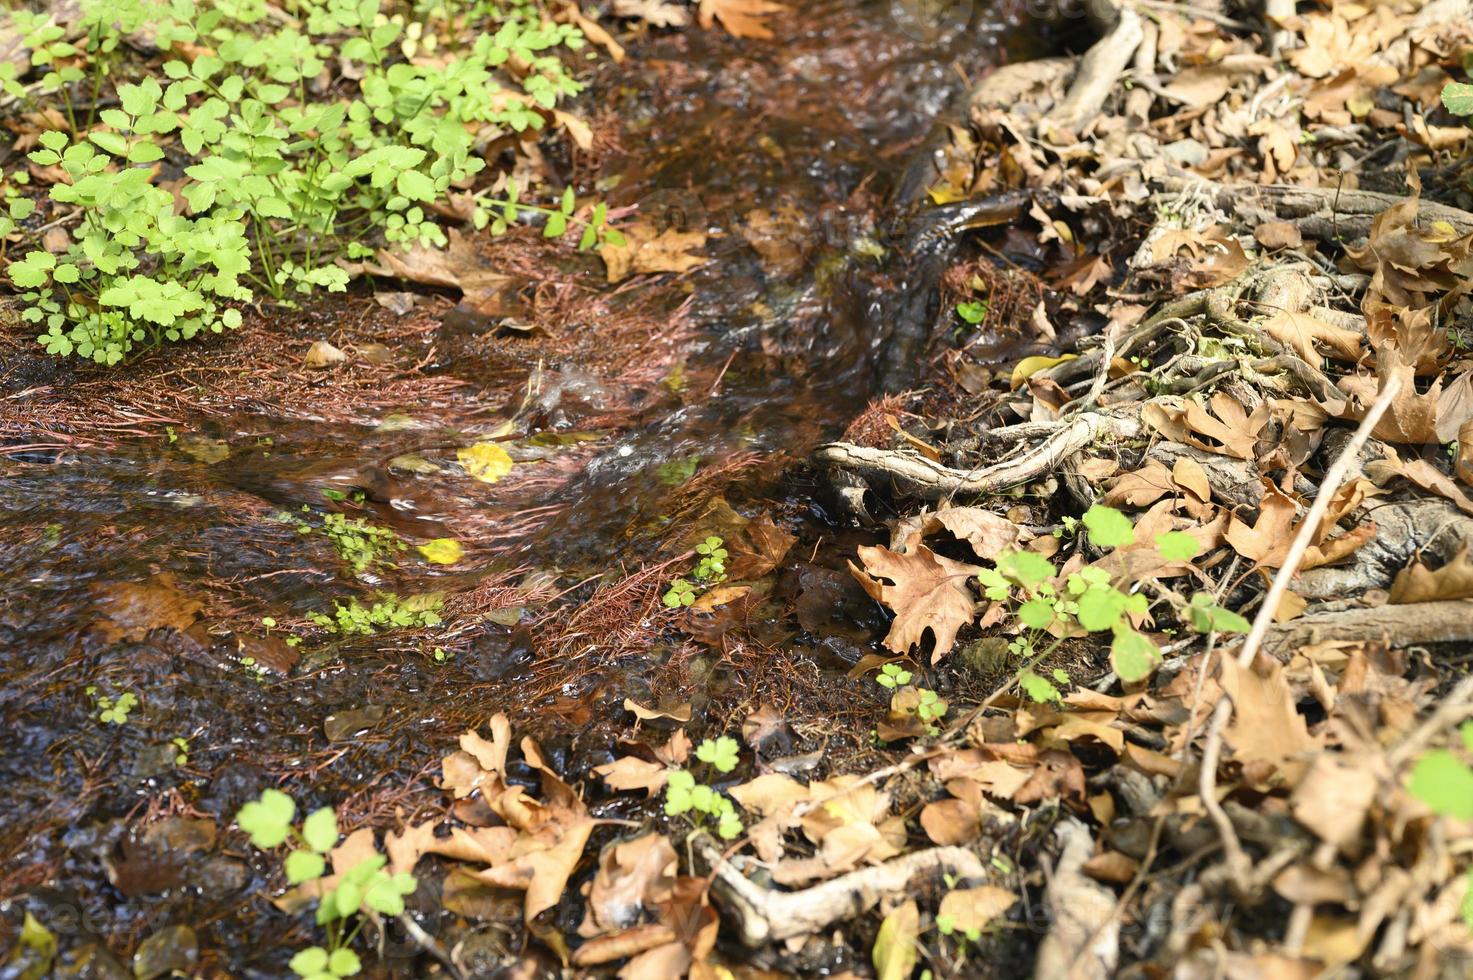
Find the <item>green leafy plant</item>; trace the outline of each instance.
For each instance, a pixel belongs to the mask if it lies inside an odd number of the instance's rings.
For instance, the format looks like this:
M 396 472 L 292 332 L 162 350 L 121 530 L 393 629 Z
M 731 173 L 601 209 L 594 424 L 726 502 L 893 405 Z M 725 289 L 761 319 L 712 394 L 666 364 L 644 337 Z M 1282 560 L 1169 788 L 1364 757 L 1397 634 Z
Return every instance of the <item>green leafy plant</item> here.
M 961 301 L 956 304 L 955 309 L 958 316 L 968 324 L 975 325 L 982 323 L 988 313 L 988 304 L 984 301 Z
M 692 605 L 697 597 L 695 586 L 685 578 L 677 577 L 671 581 L 670 586 L 662 597 L 662 604 L 668 608 L 676 609 Z
M 392 529 L 374 525 L 361 518 L 353 518 L 337 512 L 329 512 L 322 515 L 321 531 L 329 540 L 340 557 L 359 575 L 376 565 L 392 566 L 394 557 L 408 548 Z M 302 535 L 310 535 L 319 530 L 311 522 L 283 510 L 276 518 L 291 525 Z M 303 504 L 302 511 L 310 515 L 311 508 Z
M 174 760 L 176 765 L 182 767 L 188 764 L 189 759 L 190 743 L 188 739 L 184 737 L 175 737 L 170 740 L 170 744 L 175 751 Z
M 1010 604 L 1023 631 L 1009 646 L 1011 652 L 1029 661 L 1018 677 L 1026 694 L 1037 701 L 1057 700 L 1059 692 L 1051 681 L 1031 672 L 1031 665 L 1047 657 L 1067 636 L 1094 633 L 1111 634 L 1111 666 L 1124 681 L 1137 681 L 1149 675 L 1161 658 L 1154 641 L 1136 629 L 1132 622 L 1146 616 L 1150 603 L 1142 593 L 1121 591 L 1106 570 L 1090 565 L 1068 575 L 1060 584 L 1058 571 L 1049 560 L 1034 552 L 1012 551 L 999 555 L 993 568 L 982 571 L 978 577 L 987 599 Z M 1127 516 L 1112 508 L 1095 504 L 1078 521 L 1092 547 L 1107 551 L 1134 545 L 1137 532 Z M 1246 632 L 1250 626 L 1242 617 L 1220 607 L 1210 594 L 1197 594 L 1178 613 L 1198 632 Z M 1195 537 L 1183 532 L 1168 532 L 1156 536 L 1155 547 L 1162 558 L 1172 561 L 1189 561 L 1201 548 Z M 1039 649 L 1045 635 L 1054 635 L 1053 642 Z
M 382 629 L 434 627 L 442 622 L 439 612 L 443 607 L 443 596 L 438 593 L 426 593 L 402 598 L 391 593 L 380 593 L 376 602 L 366 607 L 355 598 L 350 598 L 346 604 L 335 600 L 332 614 L 313 613 L 307 618 L 329 632 L 347 635 L 373 635 Z
M 910 684 L 913 676 L 912 672 L 894 663 L 888 663 L 883 665 L 880 672 L 875 678 L 876 682 L 881 686 L 892 690 L 899 686 Z
M 104 724 L 123 725 L 127 723 L 129 714 L 141 703 L 137 695 L 130 691 L 126 691 L 114 698 L 108 695 L 99 694 L 96 686 L 89 685 L 85 689 L 86 695 L 91 699 L 98 710 L 97 719 Z
M 543 129 L 558 103 L 582 88 L 565 70 L 558 52 L 580 50 L 586 42 L 577 26 L 555 23 L 532 4 L 478 5 L 462 33 L 476 40 L 443 59 L 410 61 L 403 51 L 407 32 L 422 38 L 427 24 L 414 9 L 390 0 L 295 0 L 290 17 L 267 18 L 265 5 L 249 0 L 200 4 L 193 0 L 81 0 L 78 43 L 46 14 L 14 13 L 31 63 L 0 68 L 0 90 L 27 111 L 43 112 L 60 102 L 67 129 L 44 132 L 29 161 L 65 174 L 47 192 L 54 208 L 81 213 L 81 221 L 63 254 L 33 248 L 8 270 L 47 351 L 114 365 L 134 348 L 239 327 L 238 302 L 344 288 L 348 277 L 336 260 L 368 257 L 376 246 L 444 245 L 447 240 L 436 207 L 498 235 L 523 218 L 539 219 L 548 238 L 581 228 L 580 247 L 619 241 L 602 203 L 581 210 L 570 187 L 549 203 L 525 202 L 515 181 L 489 174 L 480 147 L 500 135 Z M 124 82 L 119 61 L 123 39 L 145 27 L 160 52 L 187 43 L 204 52 L 188 60 L 166 57 L 152 73 Z M 166 159 L 183 162 L 182 213 L 172 192 L 155 185 L 154 165 Z M 17 202 L 5 210 L 12 227 L 35 209 Z M 329 64 L 334 65 L 332 88 L 317 87 Z
M 662 597 L 662 604 L 668 608 L 675 609 L 691 606 L 699 596 L 698 591 L 725 580 L 728 552 L 721 537 L 710 535 L 696 545 L 694 550 L 699 557 L 690 574 L 695 581 L 682 577 L 673 578 L 669 587 Z
M 411 874 L 390 875 L 386 870 L 387 858 L 376 853 L 337 875 L 332 887 L 320 893 L 315 921 L 326 930 L 327 942 L 298 952 L 289 963 L 294 972 L 310 980 L 351 976 L 361 971 L 360 959 L 350 947 L 362 926 L 361 911 L 396 917 L 404 912 L 404 897 L 416 891 L 417 881 Z M 256 847 L 269 851 L 289 842 L 294 846 L 283 861 L 283 871 L 289 884 L 296 886 L 322 879 L 327 870 L 327 859 L 340 837 L 334 808 L 321 807 L 307 816 L 299 826 L 295 824 L 296 804 L 288 794 L 269 788 L 256 800 L 244 804 L 235 820 Z
M 665 813 L 670 816 L 693 814 L 698 823 L 703 823 L 706 818 L 714 819 L 716 832 L 722 839 L 729 840 L 739 837 L 743 830 L 743 824 L 732 801 L 712 787 L 699 783 L 691 772 L 682 769 L 670 772 L 666 784 Z M 729 773 L 736 768 L 739 758 L 739 746 L 736 740 L 728 736 L 721 736 L 716 739 L 706 739 L 696 748 L 696 758 L 723 773 Z
M 1459 729 L 1463 753 L 1445 749 L 1431 750 L 1418 758 L 1406 790 L 1439 816 L 1446 816 L 1459 821 L 1473 820 L 1473 769 L 1466 760 L 1466 755 L 1473 752 L 1473 722 L 1464 722 Z M 1473 930 L 1473 867 L 1468 872 L 1468 888 L 1460 910 L 1466 925 Z

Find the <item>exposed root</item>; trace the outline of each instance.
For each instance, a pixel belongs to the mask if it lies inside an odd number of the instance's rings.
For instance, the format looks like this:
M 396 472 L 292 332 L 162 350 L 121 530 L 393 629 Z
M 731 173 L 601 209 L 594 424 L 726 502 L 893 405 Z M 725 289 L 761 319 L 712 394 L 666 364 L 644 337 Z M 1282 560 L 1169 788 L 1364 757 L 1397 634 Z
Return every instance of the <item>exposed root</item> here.
M 858 916 L 876 905 L 882 895 L 906 893 L 913 878 L 920 874 L 949 875 L 960 881 L 982 881 L 988 877 L 986 867 L 975 853 L 959 846 L 941 847 L 910 853 L 879 865 L 857 870 L 800 891 L 784 892 L 766 888 L 752 882 L 705 837 L 699 842 L 703 855 L 712 867 L 716 896 L 738 920 L 742 939 L 749 947 L 820 932 L 838 921 Z

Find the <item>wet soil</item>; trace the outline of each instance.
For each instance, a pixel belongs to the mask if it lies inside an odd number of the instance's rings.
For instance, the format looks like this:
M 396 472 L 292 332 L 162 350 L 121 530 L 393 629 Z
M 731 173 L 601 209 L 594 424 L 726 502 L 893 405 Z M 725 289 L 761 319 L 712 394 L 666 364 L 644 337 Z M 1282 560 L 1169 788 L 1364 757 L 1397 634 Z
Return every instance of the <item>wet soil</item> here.
M 981 11 L 965 31 L 900 31 L 887 3 L 834 0 L 805 5 L 781 42 L 753 45 L 701 30 L 642 41 L 594 80 L 597 153 L 554 162 L 572 182 L 599 181 L 612 205 L 666 227 L 706 231 L 710 261 L 692 274 L 605 285 L 597 260 L 555 253 L 531 233 L 475 245 L 488 265 L 511 274 L 513 304 L 491 310 L 450 294 L 425 294 L 401 317 L 358 291 L 304 311 L 263 310 L 241 332 L 105 374 L 47 363 L 11 336 L 0 376 L 0 522 L 0 713 L 12 741 L 0 764 L 8 805 L 0 810 L 0 887 L 51 926 L 78 975 L 130 956 L 144 937 L 175 923 L 197 929 L 204 963 L 249 976 L 281 974 L 286 953 L 310 942 L 307 924 L 275 913 L 261 895 L 270 867 L 214 839 L 197 848 L 142 831 L 163 816 L 203 818 L 223 830 L 240 804 L 275 784 L 307 806 L 336 804 L 344 827 L 389 821 L 440 798 L 429 777 L 458 732 L 503 709 L 543 736 L 552 762 L 575 779 L 610 757 L 622 700 L 694 699 L 698 732 L 766 699 L 788 712 L 811 747 L 855 720 L 854 752 L 879 709 L 836 682 L 874 644 L 877 611 L 854 600 L 841 559 L 856 541 L 786 468 L 892 384 L 897 310 L 929 330 L 940 269 L 916 275 L 894 191 L 930 128 L 969 79 L 1041 42 L 1006 11 Z M 741 606 L 741 642 L 723 641 L 738 612 L 691 641 L 672 631 L 656 600 L 688 533 L 765 511 L 799 538 L 765 602 Z M 333 510 L 391 527 L 411 544 L 453 536 L 467 555 L 452 567 L 412 559 L 355 576 L 320 534 L 299 534 L 283 510 L 315 525 Z M 322 634 L 305 617 L 377 591 L 445 593 L 445 625 L 348 639 Z M 451 475 L 457 447 L 494 439 L 518 461 L 512 474 L 494 486 Z M 300 354 L 320 337 L 356 354 L 349 365 L 328 373 L 303 369 Z M 140 699 L 125 725 L 99 723 L 97 696 Z M 389 463 L 409 454 L 441 469 L 416 473 Z

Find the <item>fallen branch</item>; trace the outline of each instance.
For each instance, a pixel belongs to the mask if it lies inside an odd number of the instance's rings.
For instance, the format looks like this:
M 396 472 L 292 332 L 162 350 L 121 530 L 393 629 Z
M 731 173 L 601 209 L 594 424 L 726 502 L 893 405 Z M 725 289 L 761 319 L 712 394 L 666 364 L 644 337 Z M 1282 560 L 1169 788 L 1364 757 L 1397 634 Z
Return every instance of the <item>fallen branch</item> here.
M 839 442 L 820 446 L 813 454 L 814 463 L 856 473 L 867 479 L 888 480 L 897 492 L 932 501 L 958 495 L 977 495 L 994 492 L 1029 482 L 1050 471 L 1101 437 L 1132 438 L 1141 432 L 1138 418 L 1087 412 L 1064 421 L 1044 443 L 1012 459 L 970 471 L 957 470 L 910 452 L 874 448 Z
M 1271 629 L 1264 640 L 1264 649 L 1281 659 L 1300 647 L 1314 643 L 1345 641 L 1384 641 L 1398 648 L 1433 643 L 1473 642 L 1473 599 L 1460 599 L 1360 608 L 1306 615 Z
M 786 892 L 765 888 L 751 881 L 713 845 L 709 838 L 701 838 L 701 853 L 711 865 L 715 881 L 715 894 L 739 921 L 743 942 L 750 947 L 819 932 L 835 922 L 860 915 L 876 905 L 883 894 L 905 894 L 912 878 L 921 873 L 950 875 L 960 880 L 984 880 L 989 876 L 980 858 L 970 850 L 954 846 L 915 852 L 878 865 L 857 870 L 800 891 Z

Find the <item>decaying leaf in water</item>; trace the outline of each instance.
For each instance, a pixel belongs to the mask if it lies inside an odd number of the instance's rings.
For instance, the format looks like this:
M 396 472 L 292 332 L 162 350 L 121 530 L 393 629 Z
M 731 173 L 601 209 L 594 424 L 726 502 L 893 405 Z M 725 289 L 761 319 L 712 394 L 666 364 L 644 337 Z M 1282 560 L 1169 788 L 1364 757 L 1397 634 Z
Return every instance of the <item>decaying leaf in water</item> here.
M 851 573 L 870 596 L 894 612 L 895 618 L 885 640 L 887 649 L 904 654 L 920 644 L 928 629 L 936 640 L 931 660 L 936 663 L 954 647 L 957 630 L 972 621 L 974 614 L 974 597 L 967 584 L 982 568 L 938 555 L 923 544 L 917 544 L 909 553 L 901 554 L 882 547 L 860 547 L 857 551 L 865 569 L 848 562 Z
M 177 447 L 186 454 L 204 464 L 211 465 L 222 461 L 230 456 L 231 450 L 226 439 L 212 438 L 197 434 L 185 434 L 178 438 Z
M 182 632 L 194 623 L 203 607 L 202 603 L 187 596 L 178 590 L 172 577 L 165 573 L 143 583 L 110 583 L 93 586 L 92 593 L 99 617 L 93 624 L 93 630 L 109 643 L 141 641 L 153 629 L 169 628 Z
M 463 546 L 454 538 L 438 538 L 426 542 L 417 546 L 417 549 L 427 562 L 435 564 L 453 565 L 460 561 L 464 554 Z
M 512 458 L 502 447 L 494 443 L 479 443 L 457 449 L 457 460 L 468 475 L 483 483 L 495 483 L 510 473 L 514 465 Z
M 673 229 L 658 231 L 647 222 L 635 221 L 620 227 L 626 241 L 621 246 L 606 242 L 600 249 L 600 254 L 605 262 L 608 282 L 617 282 L 632 274 L 651 273 L 682 273 L 703 265 L 707 260 L 706 256 L 688 254 L 705 246 L 707 236 L 701 231 L 684 232 Z
M 736 37 L 760 39 L 771 39 L 774 35 L 765 22 L 766 18 L 785 9 L 784 5 L 768 0 L 699 0 L 698 15 L 701 26 L 709 30 L 715 20 L 719 20 L 728 33 Z
M 376 263 L 364 263 L 361 270 L 387 278 L 400 278 L 424 284 L 462 290 L 464 303 L 484 313 L 498 312 L 502 305 L 501 296 L 515 281 L 512 277 L 493 271 L 488 260 L 475 243 L 456 229 L 450 229 L 448 247 L 439 248 L 432 245 L 416 244 L 407 250 L 392 248 L 380 250 L 376 256 Z
M 1391 586 L 1389 602 L 1396 604 L 1424 602 L 1453 599 L 1473 598 L 1473 563 L 1469 562 L 1467 543 L 1452 558 L 1438 569 L 1432 569 L 1419 559 L 1398 572 Z

